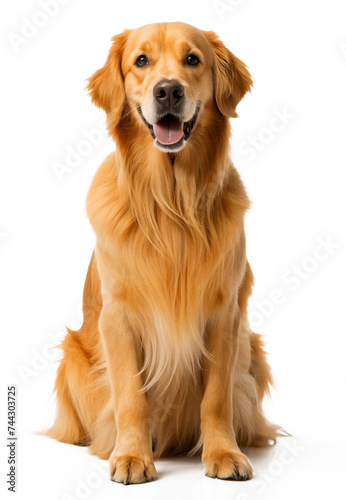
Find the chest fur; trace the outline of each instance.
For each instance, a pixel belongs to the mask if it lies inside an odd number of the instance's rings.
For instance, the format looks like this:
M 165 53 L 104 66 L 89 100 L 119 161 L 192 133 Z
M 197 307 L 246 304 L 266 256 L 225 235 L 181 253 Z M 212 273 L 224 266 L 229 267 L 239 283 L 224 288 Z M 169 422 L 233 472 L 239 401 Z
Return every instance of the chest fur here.
M 226 300 L 231 282 L 234 289 L 239 281 L 245 255 L 243 228 L 243 217 L 249 202 L 238 175 L 234 170 L 231 182 L 211 198 L 210 196 L 201 197 L 199 202 L 187 202 L 187 196 L 183 198 L 173 178 L 168 182 L 161 197 L 150 189 L 150 184 L 141 184 L 142 192 L 138 188 L 132 199 L 121 191 L 113 162 L 109 157 L 96 175 L 88 196 L 87 207 L 89 218 L 97 236 L 97 256 L 105 261 L 105 272 L 100 274 L 103 287 L 124 303 L 131 314 L 145 315 L 145 311 L 151 310 L 183 330 L 192 320 L 200 322 L 204 313 Z M 190 185 L 189 193 L 194 192 Z M 127 180 L 126 187 L 131 182 Z

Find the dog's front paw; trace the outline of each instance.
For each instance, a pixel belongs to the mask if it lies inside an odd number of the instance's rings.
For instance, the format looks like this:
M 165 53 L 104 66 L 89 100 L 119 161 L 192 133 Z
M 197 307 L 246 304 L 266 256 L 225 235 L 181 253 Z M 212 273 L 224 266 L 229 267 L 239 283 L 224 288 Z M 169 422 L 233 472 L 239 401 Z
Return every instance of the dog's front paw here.
M 227 480 L 234 480 L 241 481 L 251 479 L 253 475 L 253 470 L 247 457 L 239 451 L 232 452 L 213 452 L 204 454 L 203 459 L 205 466 L 205 475 L 213 478 L 217 478 Z
M 111 476 L 111 480 L 119 483 L 128 484 L 134 484 L 152 481 L 156 476 L 156 470 L 154 464 L 150 459 L 141 458 L 133 456 L 112 456 L 109 461 Z

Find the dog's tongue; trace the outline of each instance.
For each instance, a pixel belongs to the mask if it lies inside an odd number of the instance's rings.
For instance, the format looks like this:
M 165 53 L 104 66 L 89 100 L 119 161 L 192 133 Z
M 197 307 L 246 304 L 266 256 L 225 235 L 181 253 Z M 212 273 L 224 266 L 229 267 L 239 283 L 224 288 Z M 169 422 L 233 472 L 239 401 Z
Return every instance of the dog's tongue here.
M 174 144 L 178 142 L 183 136 L 183 123 L 176 118 L 172 117 L 165 117 L 155 124 L 153 125 L 154 133 L 157 139 L 161 144 L 168 145 Z

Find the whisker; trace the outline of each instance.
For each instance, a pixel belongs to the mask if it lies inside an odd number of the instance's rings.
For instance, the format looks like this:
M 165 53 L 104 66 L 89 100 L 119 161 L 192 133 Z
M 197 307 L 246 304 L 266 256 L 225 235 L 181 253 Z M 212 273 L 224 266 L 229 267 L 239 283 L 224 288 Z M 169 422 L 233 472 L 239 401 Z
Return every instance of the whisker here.
M 128 111 L 129 112 L 125 114 L 121 117 L 124 118 L 125 118 L 131 114 L 132 110 L 140 110 L 140 105 L 139 105 L 137 106 L 136 106 L 132 108 Z M 125 101 L 125 104 L 129 102 L 127 101 Z

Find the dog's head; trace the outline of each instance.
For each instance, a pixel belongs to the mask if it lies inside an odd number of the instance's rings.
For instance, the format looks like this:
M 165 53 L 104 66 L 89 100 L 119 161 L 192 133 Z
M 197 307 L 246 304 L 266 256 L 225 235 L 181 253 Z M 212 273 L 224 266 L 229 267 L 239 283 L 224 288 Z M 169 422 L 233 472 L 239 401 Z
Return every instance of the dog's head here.
M 220 113 L 227 118 L 236 116 L 236 106 L 250 88 L 252 83 L 250 75 L 244 64 L 229 51 L 213 32 L 204 32 L 184 23 L 159 23 L 132 30 L 127 30 L 113 38 L 113 43 L 105 65 L 90 78 L 88 87 L 93 102 L 106 111 L 111 128 L 121 125 L 121 119 L 130 113 L 134 114 L 137 125 L 147 129 L 157 147 L 164 152 L 175 153 L 182 149 L 193 133 L 194 128 L 202 121 L 205 108 L 217 107 Z

